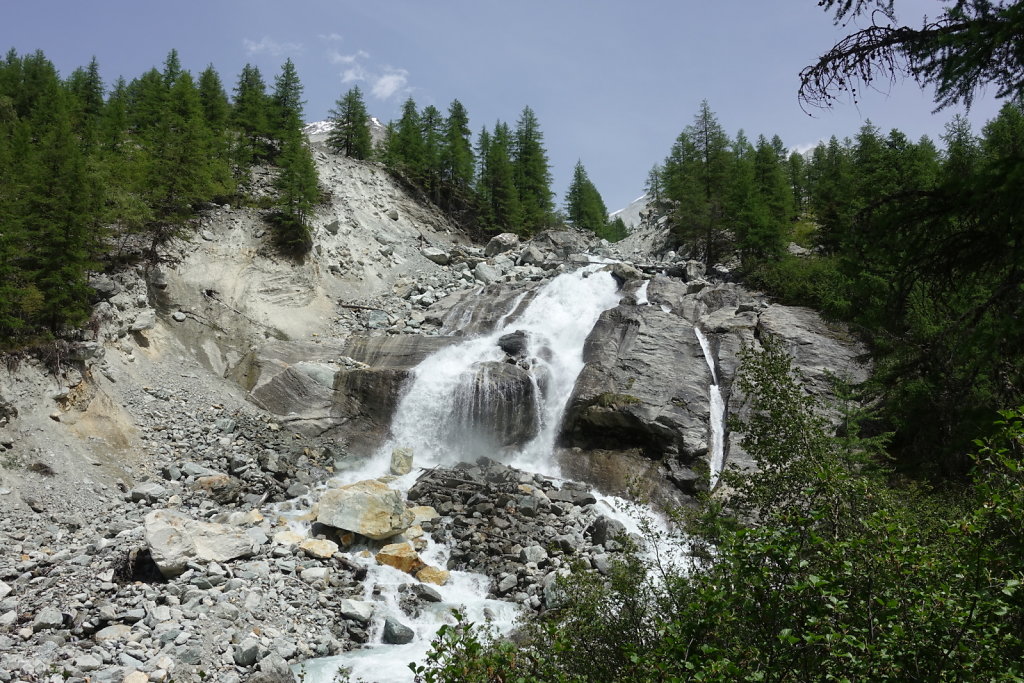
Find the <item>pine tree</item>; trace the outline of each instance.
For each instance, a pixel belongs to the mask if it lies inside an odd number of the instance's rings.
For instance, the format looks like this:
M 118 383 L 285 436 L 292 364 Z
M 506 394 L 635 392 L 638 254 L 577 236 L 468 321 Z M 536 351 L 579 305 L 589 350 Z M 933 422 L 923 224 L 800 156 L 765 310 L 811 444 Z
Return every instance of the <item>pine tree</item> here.
M 515 173 L 515 182 L 518 192 L 522 215 L 522 232 L 528 235 L 546 227 L 551 223 L 554 208 L 551 187 L 552 180 L 546 151 L 543 145 L 543 137 L 536 115 L 528 105 L 523 110 L 517 122 L 512 150 Z
M 372 154 L 372 142 L 369 117 L 363 99 L 361 91 L 358 86 L 353 86 L 336 103 L 335 109 L 330 110 L 330 121 L 334 125 L 326 141 L 327 145 L 334 151 L 356 159 L 364 160 L 369 159 Z
M 420 121 L 423 143 L 423 161 L 422 182 L 428 196 L 436 204 L 440 203 L 442 167 L 441 169 L 444 119 L 440 111 L 434 105 L 427 105 L 420 114 Z
M 198 86 L 199 95 L 205 121 L 208 127 L 215 136 L 220 136 L 225 132 L 228 126 L 231 114 L 231 106 L 218 73 L 211 63 L 200 75 Z
M 408 98 L 403 104 L 401 117 L 395 127 L 393 134 L 388 137 L 385 155 L 385 162 L 389 167 L 402 173 L 413 182 L 421 183 L 426 170 L 423 132 L 419 114 L 415 102 L 412 98 Z

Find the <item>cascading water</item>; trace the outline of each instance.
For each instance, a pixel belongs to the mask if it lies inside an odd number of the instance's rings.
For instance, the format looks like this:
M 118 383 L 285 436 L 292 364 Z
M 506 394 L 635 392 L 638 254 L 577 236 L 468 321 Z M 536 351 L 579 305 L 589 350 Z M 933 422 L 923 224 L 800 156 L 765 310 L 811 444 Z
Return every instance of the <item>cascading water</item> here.
M 336 483 L 344 483 L 387 474 L 393 448 L 412 445 L 416 465 L 421 468 L 474 460 L 483 455 L 495 458 L 494 424 L 483 418 L 511 419 L 517 413 L 527 437 L 521 445 L 504 448 L 505 461 L 521 469 L 558 477 L 557 466 L 551 456 L 563 413 L 583 365 L 583 344 L 603 311 L 616 305 L 620 297 L 615 279 L 598 264 L 556 277 L 542 288 L 518 317 L 513 317 L 526 295 L 518 296 L 490 334 L 448 347 L 428 357 L 417 367 L 393 418 L 391 438 L 365 468 L 344 474 Z M 295 668 L 305 683 L 328 683 L 340 668 L 348 669 L 353 680 L 388 681 L 413 680 L 407 662 L 422 660 L 439 625 L 451 621 L 450 608 L 459 607 L 473 623 L 488 620 L 499 630 L 508 630 L 519 612 L 518 605 L 487 598 L 488 577 L 454 570 L 448 584 L 436 588 L 443 600 L 414 619 L 402 613 L 399 603 L 399 587 L 409 582 L 409 576 L 364 557 L 358 560 L 367 568 L 366 599 L 376 592 L 375 625 L 370 637 L 377 645 L 336 657 L 311 660 Z M 415 630 L 415 640 L 407 645 L 381 645 L 379 631 L 385 615 L 399 617 Z M 526 341 L 519 363 L 511 370 L 498 340 L 511 333 Z M 447 549 L 429 540 L 421 556 L 428 563 L 443 568 L 447 563 Z M 599 503 L 608 514 L 624 520 L 631 518 L 617 499 L 600 495 Z M 406 490 L 415 481 L 415 472 L 392 482 L 391 487 Z M 501 380 L 509 371 L 522 386 L 517 390 Z M 525 397 L 530 403 L 525 420 L 516 401 Z M 498 432 L 515 433 L 515 426 Z
M 710 370 L 712 380 L 709 388 L 710 410 L 710 437 L 709 450 L 711 455 L 710 460 L 710 468 L 709 485 L 712 490 L 717 484 L 724 466 L 724 431 L 725 409 L 724 402 L 720 389 L 715 360 L 707 338 L 699 327 L 695 325 L 694 330 Z
M 479 431 L 473 429 L 475 419 L 479 418 L 483 409 L 506 404 L 515 398 L 501 392 L 515 390 L 515 379 L 510 383 L 494 382 L 486 374 L 506 358 L 498 342 L 503 335 L 525 332 L 526 347 L 522 364 L 528 368 L 517 381 L 530 383 L 530 388 L 522 387 L 521 397 L 532 395 L 537 425 L 532 439 L 505 457 L 514 466 L 557 477 L 557 469 L 550 456 L 567 401 L 583 366 L 583 344 L 601 313 L 619 302 L 618 286 L 609 272 L 598 272 L 599 264 L 556 277 L 538 293 L 519 317 L 510 321 L 506 318 L 491 334 L 440 350 L 420 363 L 392 421 L 391 438 L 375 460 L 385 468 L 393 447 L 413 446 L 418 467 L 471 461 L 482 455 L 495 457 L 494 446 L 509 446 L 505 443 L 481 443 L 482 434 L 492 432 L 494 424 L 484 424 Z

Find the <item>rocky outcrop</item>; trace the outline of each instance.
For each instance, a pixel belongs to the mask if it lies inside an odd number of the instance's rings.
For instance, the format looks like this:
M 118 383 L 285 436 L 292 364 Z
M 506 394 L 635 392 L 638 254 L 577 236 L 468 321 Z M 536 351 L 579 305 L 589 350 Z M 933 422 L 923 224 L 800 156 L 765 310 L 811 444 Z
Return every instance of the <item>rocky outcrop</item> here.
M 483 447 L 498 448 L 523 445 L 535 435 L 539 427 L 537 400 L 534 380 L 529 370 L 514 364 L 494 361 L 477 364 L 473 376 L 459 386 L 452 398 L 451 410 L 455 417 L 456 429 L 466 439 Z

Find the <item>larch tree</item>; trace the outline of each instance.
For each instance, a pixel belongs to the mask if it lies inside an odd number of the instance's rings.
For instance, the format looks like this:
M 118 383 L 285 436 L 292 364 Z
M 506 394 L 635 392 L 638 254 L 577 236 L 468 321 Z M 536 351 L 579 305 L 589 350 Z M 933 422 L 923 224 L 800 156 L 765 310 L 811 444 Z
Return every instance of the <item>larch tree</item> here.
M 522 232 L 528 235 L 546 227 L 551 223 L 554 207 L 551 186 L 552 180 L 548 158 L 543 143 L 543 137 L 537 117 L 533 110 L 528 105 L 522 111 L 516 125 L 512 146 L 512 155 L 515 173 L 515 182 L 518 192 L 522 218 Z
M 581 161 L 577 161 L 565 198 L 565 209 L 568 220 L 573 227 L 589 230 L 600 235 L 608 224 L 608 214 L 606 206 L 600 194 L 589 177 Z
M 329 116 L 332 127 L 326 141 L 329 148 L 336 152 L 355 159 L 366 160 L 372 156 L 372 141 L 369 118 L 360 88 L 353 85 L 336 103 Z

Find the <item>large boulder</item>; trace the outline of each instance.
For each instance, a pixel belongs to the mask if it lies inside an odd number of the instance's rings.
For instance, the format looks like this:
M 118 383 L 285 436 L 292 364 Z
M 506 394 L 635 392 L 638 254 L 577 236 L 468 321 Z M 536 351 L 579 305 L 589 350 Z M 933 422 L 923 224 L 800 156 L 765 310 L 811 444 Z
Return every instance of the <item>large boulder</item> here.
M 484 252 L 485 256 L 489 257 L 509 251 L 518 247 L 520 241 L 519 236 L 513 233 L 502 233 L 493 237 L 486 246 Z
M 328 526 L 356 533 L 374 540 L 381 540 L 402 533 L 412 525 L 415 516 L 406 508 L 401 494 L 378 480 L 366 480 L 326 491 L 320 498 L 317 521 Z
M 459 433 L 466 435 L 468 441 L 500 448 L 524 444 L 536 435 L 538 428 L 536 385 L 530 371 L 518 365 L 496 361 L 477 363 L 471 377 L 462 383 L 452 398 L 451 411 L 455 419 L 453 427 Z
M 256 550 L 253 539 L 244 530 L 228 525 L 197 521 L 180 512 L 162 509 L 150 512 L 144 519 L 145 536 L 152 558 L 163 576 L 171 578 L 184 572 L 189 562 L 225 562 L 233 559 L 253 556 Z

